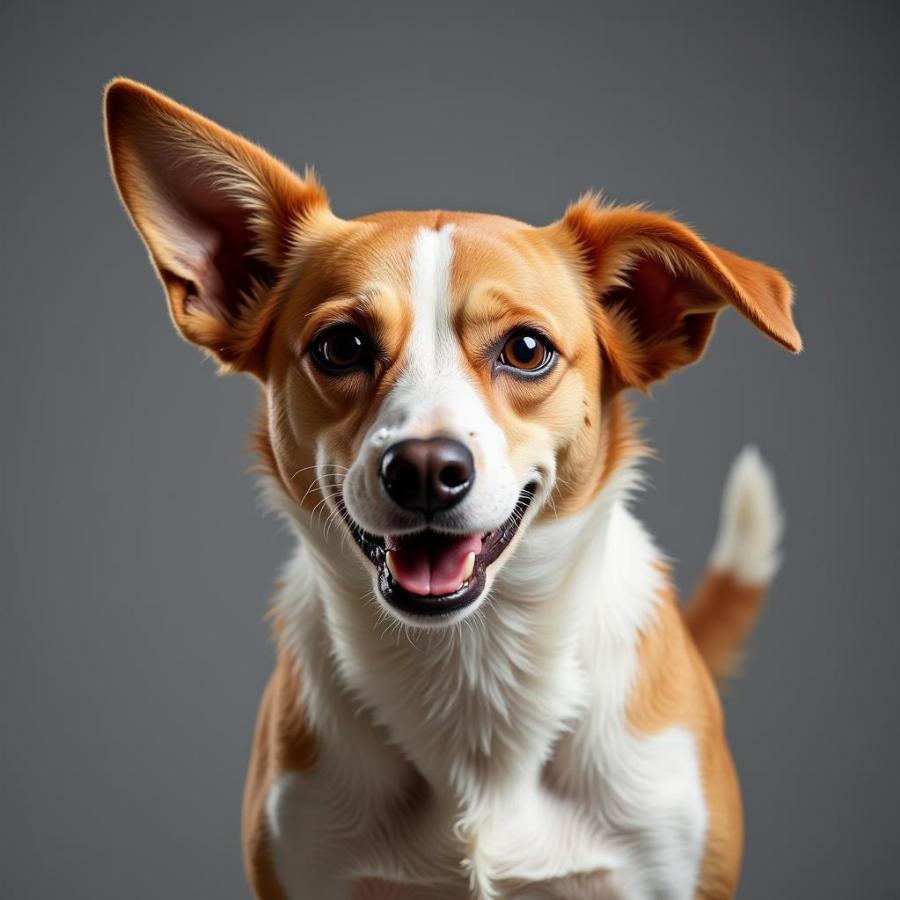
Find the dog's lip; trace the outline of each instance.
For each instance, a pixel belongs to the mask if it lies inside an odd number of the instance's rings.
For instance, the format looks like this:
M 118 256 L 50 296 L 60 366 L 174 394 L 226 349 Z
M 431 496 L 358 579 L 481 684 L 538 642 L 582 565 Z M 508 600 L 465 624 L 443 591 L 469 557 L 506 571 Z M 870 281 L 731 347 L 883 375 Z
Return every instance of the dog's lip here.
M 512 512 L 502 525 L 481 535 L 481 550 L 476 554 L 471 576 L 453 592 L 439 595 L 423 595 L 408 591 L 395 580 L 388 569 L 387 560 L 388 542 L 395 544 L 397 538 L 377 536 L 366 531 L 353 520 L 341 504 L 344 521 L 359 547 L 376 568 L 379 589 L 386 602 L 407 615 L 423 618 L 434 618 L 448 615 L 463 609 L 476 601 L 484 591 L 488 566 L 496 561 L 515 536 L 527 510 L 537 491 L 537 482 L 529 482 L 522 490 Z M 438 538 L 442 534 L 459 539 L 467 537 L 465 533 L 426 528 L 414 533 L 416 537 L 428 534 Z

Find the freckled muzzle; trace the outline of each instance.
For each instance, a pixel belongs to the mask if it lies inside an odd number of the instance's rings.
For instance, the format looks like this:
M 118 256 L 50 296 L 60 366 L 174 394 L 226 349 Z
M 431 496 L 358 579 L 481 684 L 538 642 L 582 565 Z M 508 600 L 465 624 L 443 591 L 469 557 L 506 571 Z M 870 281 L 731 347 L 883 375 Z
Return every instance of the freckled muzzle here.
M 438 618 L 460 611 L 475 602 L 485 590 L 488 567 L 499 558 L 514 537 L 535 494 L 538 485 L 530 482 L 522 491 L 512 513 L 500 527 L 483 534 L 454 534 L 427 528 L 411 534 L 383 537 L 368 534 L 354 522 L 344 510 L 344 518 L 357 544 L 376 568 L 378 588 L 386 602 L 399 611 L 411 616 L 423 618 Z

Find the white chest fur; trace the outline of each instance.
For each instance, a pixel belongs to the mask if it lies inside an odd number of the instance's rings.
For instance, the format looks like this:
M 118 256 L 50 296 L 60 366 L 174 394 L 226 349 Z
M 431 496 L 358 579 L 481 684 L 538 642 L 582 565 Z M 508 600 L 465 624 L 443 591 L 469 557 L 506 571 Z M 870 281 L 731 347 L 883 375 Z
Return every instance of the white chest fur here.
M 391 628 L 350 575 L 329 565 L 334 549 L 306 540 L 289 572 L 279 611 L 288 628 L 286 636 L 303 668 L 303 702 L 321 743 L 320 763 L 313 772 L 288 774 L 274 784 L 266 803 L 278 871 L 291 897 L 350 898 L 355 879 L 376 878 L 405 887 L 389 897 L 691 897 L 696 884 L 706 830 L 706 812 L 693 736 L 677 727 L 651 737 L 635 735 L 627 723 L 627 697 L 635 676 L 639 633 L 652 622 L 661 587 L 657 552 L 641 527 L 616 501 L 601 498 L 588 512 L 566 521 L 530 529 L 477 617 L 446 633 L 408 633 Z M 592 873 L 593 887 L 578 880 Z

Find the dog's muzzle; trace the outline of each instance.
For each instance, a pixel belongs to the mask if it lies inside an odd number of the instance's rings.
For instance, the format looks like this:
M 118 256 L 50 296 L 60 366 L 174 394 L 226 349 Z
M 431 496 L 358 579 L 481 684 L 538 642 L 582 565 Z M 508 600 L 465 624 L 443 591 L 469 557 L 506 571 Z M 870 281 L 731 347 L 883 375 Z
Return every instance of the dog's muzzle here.
M 532 482 L 522 490 L 511 514 L 500 527 L 487 532 L 462 533 L 436 529 L 430 524 L 436 514 L 460 503 L 470 489 L 475 477 L 471 454 L 462 444 L 448 439 L 402 441 L 387 450 L 382 460 L 381 477 L 388 495 L 403 509 L 423 512 L 426 527 L 411 533 L 381 536 L 368 533 L 342 508 L 345 521 L 359 547 L 375 567 L 379 592 L 390 606 L 410 617 L 434 619 L 456 613 L 475 603 L 485 591 L 488 567 L 500 557 L 515 535 L 537 490 L 537 484 Z

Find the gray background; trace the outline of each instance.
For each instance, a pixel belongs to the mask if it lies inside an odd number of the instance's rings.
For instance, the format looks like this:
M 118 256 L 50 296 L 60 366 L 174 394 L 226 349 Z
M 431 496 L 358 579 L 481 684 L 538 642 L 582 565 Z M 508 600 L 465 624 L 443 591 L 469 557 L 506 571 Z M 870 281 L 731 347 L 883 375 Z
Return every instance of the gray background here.
M 612 198 L 675 210 L 717 243 L 782 268 L 796 285 L 798 319 L 808 350 L 794 359 L 727 313 L 704 363 L 659 388 L 642 410 L 659 457 L 638 510 L 674 559 L 683 588 L 698 575 L 711 542 L 723 476 L 743 442 L 756 441 L 775 467 L 789 518 L 787 560 L 751 648 L 747 673 L 727 695 L 728 726 L 746 796 L 747 839 L 742 898 L 895 898 L 900 890 L 898 677 L 897 388 L 898 6 L 889 2 L 824 5 L 564 4 L 367 6 L 352 10 L 226 3 L 58 4 L 6 0 L 1 7 L 3 198 L 2 275 L 2 711 L 0 893 L 9 898 L 246 897 L 239 856 L 239 802 L 256 706 L 273 658 L 263 614 L 289 540 L 276 521 L 259 513 L 245 434 L 256 400 L 250 380 L 222 379 L 171 331 L 160 287 L 109 183 L 101 136 L 100 91 L 107 78 L 122 73 L 147 82 L 258 141 L 296 166 L 315 162 L 342 216 L 395 207 L 474 208 L 547 223 L 586 187 L 603 187 Z

